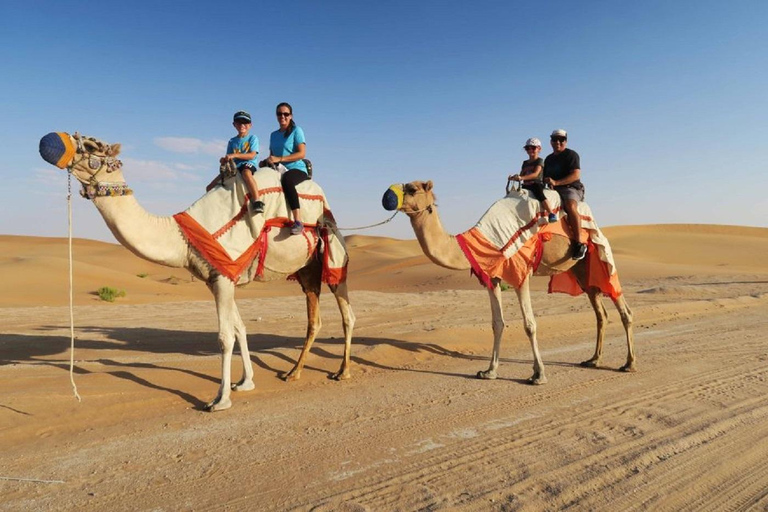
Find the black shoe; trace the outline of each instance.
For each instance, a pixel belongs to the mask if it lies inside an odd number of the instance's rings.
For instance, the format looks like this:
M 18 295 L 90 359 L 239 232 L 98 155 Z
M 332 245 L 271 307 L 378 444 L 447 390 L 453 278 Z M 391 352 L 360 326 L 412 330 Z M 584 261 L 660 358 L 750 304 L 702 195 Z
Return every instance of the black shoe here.
M 586 244 L 578 243 L 578 242 L 573 244 L 573 251 L 572 260 L 580 260 L 584 258 L 586 254 L 587 250 Z
M 264 203 L 261 201 L 251 201 L 251 207 L 253 211 L 254 214 L 264 213 Z

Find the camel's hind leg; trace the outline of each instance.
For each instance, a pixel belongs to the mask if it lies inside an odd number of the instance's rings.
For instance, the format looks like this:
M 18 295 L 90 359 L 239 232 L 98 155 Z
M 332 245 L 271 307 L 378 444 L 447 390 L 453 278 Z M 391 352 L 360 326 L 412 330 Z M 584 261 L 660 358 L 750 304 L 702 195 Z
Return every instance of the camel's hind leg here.
M 488 370 L 477 372 L 477 378 L 484 379 L 496 379 L 499 362 L 499 356 L 501 340 L 505 325 L 503 315 L 502 301 L 500 283 L 499 279 L 494 279 L 493 288 L 488 290 L 490 299 L 492 318 L 492 329 L 494 337 L 493 349 L 490 364 Z
M 628 351 L 626 364 L 619 368 L 620 370 L 630 372 L 636 371 L 634 348 L 633 331 L 632 327 L 633 319 L 633 315 L 631 310 L 626 302 L 623 295 L 621 295 L 613 301 L 619 313 L 625 330 L 627 343 L 627 349 Z
M 338 372 L 332 375 L 332 378 L 339 380 L 345 380 L 350 378 L 350 364 L 351 344 L 352 334 L 356 318 L 349 302 L 347 285 L 345 281 L 336 285 L 328 285 L 336 299 L 342 317 L 345 340 L 345 345 L 344 354 L 340 368 Z
M 221 373 L 221 383 L 217 397 L 205 406 L 205 410 L 216 411 L 227 409 L 231 406 L 230 394 L 231 386 L 231 361 L 235 338 L 235 326 L 239 317 L 234 299 L 235 286 L 230 280 L 222 276 L 217 276 L 213 282 L 207 283 L 215 298 L 219 327 L 218 339 L 222 350 Z
M 283 379 L 288 382 L 298 380 L 305 363 L 306 358 L 317 335 L 322 325 L 319 308 L 319 299 L 321 291 L 321 274 L 322 270 L 319 262 L 313 259 L 307 266 L 299 270 L 296 274 L 298 280 L 306 297 L 307 311 L 307 332 L 303 348 L 299 357 L 294 367 L 288 372 L 283 375 Z
M 572 270 L 580 285 L 587 293 L 597 318 L 597 336 L 595 353 L 592 358 L 581 363 L 582 366 L 595 367 L 599 366 L 602 354 L 605 326 L 607 322 L 607 313 L 602 303 L 600 289 L 587 286 L 587 277 L 586 260 L 581 260 Z M 619 370 L 631 372 L 636 371 L 632 323 L 633 323 L 633 315 L 622 294 L 613 301 L 619 313 L 626 334 L 628 354 L 626 364 Z
M 604 333 L 607 320 L 607 313 L 601 299 L 599 289 L 595 288 L 590 288 L 586 291 L 596 316 L 597 326 L 597 333 L 595 351 L 593 356 L 588 360 L 581 362 L 581 366 L 588 367 L 599 367 L 603 350 Z

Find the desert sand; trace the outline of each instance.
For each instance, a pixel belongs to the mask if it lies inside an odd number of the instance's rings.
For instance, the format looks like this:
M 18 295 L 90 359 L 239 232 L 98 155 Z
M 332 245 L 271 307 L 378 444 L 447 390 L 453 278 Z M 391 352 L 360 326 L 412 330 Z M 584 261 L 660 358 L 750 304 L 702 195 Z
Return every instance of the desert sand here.
M 83 402 L 75 400 L 69 379 L 69 326 L 67 240 L 0 235 L 0 510 L 602 510 L 768 510 L 768 229 L 701 225 L 656 225 L 607 228 L 627 301 L 634 311 L 638 372 L 617 372 L 627 355 L 622 327 L 611 301 L 603 368 L 589 369 L 578 366 L 593 353 L 596 321 L 586 298 L 546 294 L 547 279 L 534 277 L 532 294 L 548 385 L 529 386 L 533 362 L 513 290 L 505 292 L 505 329 L 499 380 L 482 382 L 473 376 L 488 365 L 492 340 L 487 292 L 467 273 L 436 268 L 422 253 L 416 242 L 358 235 L 349 237 L 351 302 L 357 316 L 352 349 L 352 380 L 337 383 L 327 377 L 338 368 L 343 347 L 341 321 L 331 293 L 323 292 L 323 327 L 300 380 L 289 384 L 279 378 L 297 359 L 306 327 L 304 299 L 296 282 L 252 284 L 238 290 L 239 306 L 247 328 L 257 389 L 233 394 L 233 408 L 213 414 L 200 409 L 215 396 L 221 371 L 215 311 L 208 289 L 182 269 L 169 269 L 140 260 L 119 245 L 77 239 L 74 245 L 75 381 Z M 106 304 L 94 292 L 103 285 L 125 290 L 126 296 Z

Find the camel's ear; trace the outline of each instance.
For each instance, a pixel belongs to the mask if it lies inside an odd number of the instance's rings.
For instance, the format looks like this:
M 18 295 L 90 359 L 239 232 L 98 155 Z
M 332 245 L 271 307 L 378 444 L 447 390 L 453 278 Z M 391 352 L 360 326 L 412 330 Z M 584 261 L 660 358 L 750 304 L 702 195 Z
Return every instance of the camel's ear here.
M 121 147 L 121 143 L 116 143 L 118 144 L 113 144 L 109 146 L 109 148 L 107 152 L 107 156 L 116 156 L 120 153 Z
M 431 191 L 433 187 L 433 182 L 430 180 L 424 183 L 424 190 L 427 192 Z

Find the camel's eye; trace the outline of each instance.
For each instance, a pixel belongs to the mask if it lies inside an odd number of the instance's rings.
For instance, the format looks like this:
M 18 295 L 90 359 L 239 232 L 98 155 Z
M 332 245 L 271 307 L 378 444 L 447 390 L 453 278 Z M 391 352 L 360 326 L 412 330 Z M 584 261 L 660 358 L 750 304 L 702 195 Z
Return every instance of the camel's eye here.
M 409 195 L 413 195 L 416 191 L 416 187 L 413 185 L 409 183 L 404 186 L 404 192 Z
M 99 148 L 98 144 L 96 142 L 89 140 L 85 140 L 83 143 L 84 148 L 90 153 L 97 151 Z

